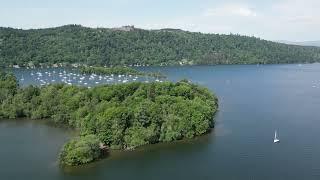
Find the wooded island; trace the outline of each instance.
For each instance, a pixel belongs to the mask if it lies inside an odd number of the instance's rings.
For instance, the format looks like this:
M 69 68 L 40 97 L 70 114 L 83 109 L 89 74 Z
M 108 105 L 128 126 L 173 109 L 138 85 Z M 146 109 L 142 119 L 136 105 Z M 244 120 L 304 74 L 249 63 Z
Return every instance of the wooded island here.
M 59 158 L 61 164 L 65 165 L 74 166 L 88 163 L 100 158 L 102 156 L 101 145 L 107 146 L 110 149 L 133 149 L 142 145 L 174 141 L 186 138 L 192 138 L 207 133 L 213 127 L 214 121 L 214 115 L 217 111 L 218 107 L 218 102 L 217 97 L 206 88 L 196 85 L 185 80 L 174 83 L 173 82 L 151 83 L 134 82 L 125 84 L 103 85 L 88 89 L 87 87 L 73 86 L 62 84 L 56 84 L 39 87 L 35 86 L 19 87 L 18 82 L 13 74 L 0 72 L 0 118 L 28 118 L 51 122 L 69 127 L 79 131 L 80 136 L 66 143 L 62 149 Z

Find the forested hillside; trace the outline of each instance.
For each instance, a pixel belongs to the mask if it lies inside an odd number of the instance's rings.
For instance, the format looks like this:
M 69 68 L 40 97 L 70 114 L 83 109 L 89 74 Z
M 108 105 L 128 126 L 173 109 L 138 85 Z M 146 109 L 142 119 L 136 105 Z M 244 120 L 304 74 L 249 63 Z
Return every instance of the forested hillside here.
M 31 62 L 35 64 L 44 63 L 52 64 L 64 62 L 71 63 L 82 63 L 90 65 L 132 65 L 136 64 L 151 65 L 199 64 L 254 64 L 259 63 L 263 64 L 274 63 L 295 63 L 316 62 L 320 62 L 320 48 L 314 47 L 306 47 L 277 43 L 256 38 L 237 35 L 229 35 L 207 34 L 191 32 L 173 29 L 151 30 L 144 30 L 131 27 L 119 29 L 95 28 L 89 28 L 76 25 L 69 25 L 60 27 L 44 29 L 28 30 L 24 30 L 8 28 L 0 28 L 0 65 L 4 66 L 16 64 L 23 65 Z

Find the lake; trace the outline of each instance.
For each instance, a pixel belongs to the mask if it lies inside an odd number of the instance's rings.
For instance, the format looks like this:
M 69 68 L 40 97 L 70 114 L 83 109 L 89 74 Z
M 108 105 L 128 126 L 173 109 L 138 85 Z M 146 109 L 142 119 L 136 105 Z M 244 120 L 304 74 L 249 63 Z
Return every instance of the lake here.
M 244 180 L 252 179 L 265 180 L 275 179 L 302 180 L 300 179 L 316 180 L 320 179 L 320 141 L 316 138 L 320 137 L 320 64 L 312 64 L 294 65 L 259 65 L 197 66 L 173 67 L 145 67 L 141 70 L 150 71 L 160 71 L 167 75 L 169 79 L 174 81 L 185 78 L 207 87 L 215 92 L 219 99 L 219 111 L 216 117 L 216 125 L 212 133 L 192 140 L 146 146 L 130 152 L 114 152 L 107 158 L 83 167 L 60 169 L 56 162 L 59 150 L 67 139 L 72 136 L 68 131 L 37 122 L 29 121 L 9 121 L 5 120 L 0 122 L 0 179 L 30 179 L 37 180 L 48 179 L 79 180 L 126 179 L 149 180 L 178 179 L 191 180 L 195 179 Z M 18 78 L 24 77 L 23 85 L 36 83 L 30 75 L 31 70 L 21 69 L 14 70 Z M 277 130 L 281 142 L 274 145 L 273 140 L 275 130 Z

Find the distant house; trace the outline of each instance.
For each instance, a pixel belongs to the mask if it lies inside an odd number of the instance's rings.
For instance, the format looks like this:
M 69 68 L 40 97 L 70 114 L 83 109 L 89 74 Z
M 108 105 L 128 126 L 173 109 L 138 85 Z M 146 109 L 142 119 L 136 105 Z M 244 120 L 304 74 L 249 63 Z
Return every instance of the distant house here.
M 111 28 L 114 30 L 127 31 L 131 31 L 135 29 L 135 27 L 131 25 L 129 25 L 120 27 L 115 28 Z
M 31 61 L 29 63 L 28 61 L 27 67 L 34 68 L 35 68 L 35 64 Z

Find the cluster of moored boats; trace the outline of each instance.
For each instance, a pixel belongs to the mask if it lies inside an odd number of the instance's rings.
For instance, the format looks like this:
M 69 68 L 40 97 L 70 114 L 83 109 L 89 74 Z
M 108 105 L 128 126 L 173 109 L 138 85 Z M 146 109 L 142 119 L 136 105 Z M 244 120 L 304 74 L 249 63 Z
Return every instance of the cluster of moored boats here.
M 151 81 L 161 82 L 163 81 L 156 78 L 141 76 L 127 75 L 123 74 L 117 75 L 113 74 L 109 75 L 98 75 L 93 73 L 91 74 L 84 74 L 79 72 L 62 70 L 54 70 L 48 71 L 50 70 L 46 71 L 31 71 L 30 73 L 31 79 L 35 80 L 37 84 L 40 84 L 41 86 L 48 85 L 52 83 L 65 83 L 69 85 L 77 85 L 88 86 L 90 89 L 92 85 L 105 84 L 124 83 L 136 81 L 150 82 Z M 23 75 L 20 80 L 20 81 L 24 81 L 25 79 Z

